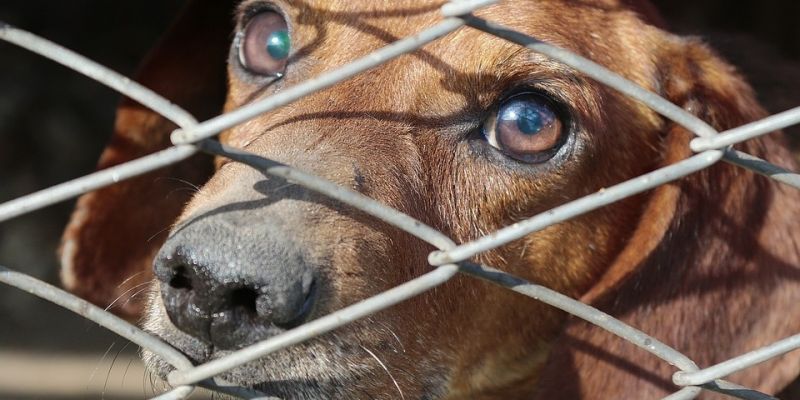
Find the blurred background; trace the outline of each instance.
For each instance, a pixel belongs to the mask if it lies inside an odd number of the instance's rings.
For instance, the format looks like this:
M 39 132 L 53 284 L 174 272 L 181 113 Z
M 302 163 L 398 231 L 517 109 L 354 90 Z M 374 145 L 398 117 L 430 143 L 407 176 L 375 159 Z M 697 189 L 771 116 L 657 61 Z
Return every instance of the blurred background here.
M 111 131 L 118 94 L 60 66 L 11 45 L 0 43 L 0 203 L 94 171 L 95 162 Z M 139 399 L 151 396 L 156 389 L 136 357 L 137 348 L 96 325 L 48 303 L 9 287 L 0 285 L 0 399 L 35 399 L 58 400 L 95 398 L 116 399 Z M 762 92 L 771 94 L 762 99 L 774 113 L 800 105 L 800 25 L 795 21 L 800 12 L 800 2 L 793 0 L 734 2 L 723 0 L 661 0 L 656 2 L 677 32 L 701 35 L 734 61 Z M 0 19 L 66 46 L 125 75 L 133 75 L 135 67 L 181 7 L 181 0 L 108 1 L 104 0 L 3 0 L 0 4 Z M 58 285 L 58 265 L 55 253 L 61 232 L 74 203 L 70 201 L 0 224 L 0 265 L 10 267 Z
M 6 43 L 0 43 L 0 201 L 5 201 L 91 172 L 110 133 L 119 94 L 63 67 Z M 107 399 L 142 399 L 153 395 L 151 381 L 136 357 L 137 347 L 100 327 L 56 306 L 10 287 L 0 287 L 0 399 L 28 400 Z M 0 20 L 45 37 L 126 75 L 132 75 L 138 63 L 169 23 L 182 4 L 180 0 L 103 1 L 99 0 L 3 0 L 0 4 Z M 58 285 L 58 266 L 55 249 L 74 202 L 67 202 L 0 224 L 0 263 Z

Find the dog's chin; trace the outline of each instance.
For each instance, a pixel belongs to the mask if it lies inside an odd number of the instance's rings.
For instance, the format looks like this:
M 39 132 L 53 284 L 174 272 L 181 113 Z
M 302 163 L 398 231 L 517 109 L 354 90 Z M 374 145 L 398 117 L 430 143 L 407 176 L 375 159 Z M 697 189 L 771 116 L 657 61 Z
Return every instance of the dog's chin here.
M 386 355 L 405 358 L 408 354 L 399 339 L 387 328 L 385 334 L 364 336 L 367 328 L 376 326 L 373 320 L 356 321 L 347 327 L 319 336 L 306 342 L 283 349 L 227 371 L 217 377 L 227 384 L 254 389 L 266 395 L 286 399 L 336 399 L 395 398 L 398 382 L 387 372 L 384 362 L 390 362 Z M 143 329 L 179 350 L 196 366 L 231 354 L 234 350 L 221 350 L 178 329 L 168 318 L 162 303 L 155 294 L 148 305 L 149 309 L 143 324 Z M 402 382 L 404 392 L 418 394 L 424 398 L 436 398 L 445 391 L 448 372 L 437 362 L 415 361 L 418 367 L 429 372 L 420 374 L 425 378 Z M 142 358 L 148 370 L 165 381 L 167 377 L 175 368 L 158 355 L 146 349 L 142 351 Z M 376 354 L 382 354 L 382 361 L 376 361 Z M 401 363 L 410 362 L 406 357 Z
M 267 395 L 287 399 L 352 398 L 345 391 L 359 386 L 359 378 L 374 372 L 355 350 L 343 344 L 334 337 L 321 337 L 310 342 L 280 351 L 232 369 L 219 376 L 225 382 L 233 385 L 255 389 Z M 223 357 L 231 353 L 231 350 L 216 350 L 210 346 L 180 332 L 166 334 L 162 333 L 158 335 L 188 356 L 195 365 Z M 162 379 L 166 380 L 167 375 L 174 370 L 173 366 L 149 350 L 143 350 L 142 356 L 147 368 Z
M 328 333 L 301 344 L 287 348 L 232 369 L 218 377 L 233 385 L 256 389 L 272 396 L 295 399 L 316 398 L 349 398 L 343 392 L 344 388 L 358 386 L 359 377 L 374 373 L 371 363 L 366 362 L 365 352 L 356 344 L 361 340 L 349 340 L 337 337 L 337 333 Z M 146 316 L 142 325 L 144 330 L 158 337 L 183 353 L 196 365 L 226 356 L 234 351 L 219 349 L 180 330 L 170 321 L 157 290 L 153 290 L 148 299 Z M 175 368 L 161 357 L 145 348 L 142 352 L 142 358 L 148 370 L 164 380 Z

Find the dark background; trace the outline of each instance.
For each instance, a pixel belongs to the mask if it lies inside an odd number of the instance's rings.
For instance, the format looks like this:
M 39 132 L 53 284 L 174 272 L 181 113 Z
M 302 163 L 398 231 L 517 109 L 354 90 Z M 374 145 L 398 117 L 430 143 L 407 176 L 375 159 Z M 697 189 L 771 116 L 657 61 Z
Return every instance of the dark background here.
M 109 89 L 47 60 L 5 43 L 0 43 L 0 202 L 8 200 L 90 172 L 111 130 L 115 105 L 120 97 Z M 736 62 L 770 98 L 762 98 L 774 112 L 800 105 L 800 6 L 797 0 L 738 2 L 722 0 L 665 0 L 656 2 L 677 32 L 703 35 Z M 132 75 L 138 63 L 183 3 L 178 0 L 103 1 L 99 0 L 3 0 L 0 4 L 0 19 L 52 40 L 126 75 Z M 108 360 L 121 348 L 124 341 L 89 322 L 10 287 L 0 286 L 0 368 L 6 376 L 10 363 L 9 353 L 23 358 L 28 354 L 90 361 L 75 368 L 86 368 L 86 383 L 78 382 L 79 394 L 56 396 L 26 391 L 0 382 L 0 398 L 98 398 L 103 386 L 107 386 L 105 398 L 141 398 L 147 390 L 132 394 L 115 394 L 114 390 L 122 385 L 114 382 L 100 386 L 109 372 L 126 366 L 99 366 L 102 354 L 114 343 Z M 74 202 L 67 202 L 0 224 L 0 263 L 54 283 L 58 283 L 58 265 L 54 250 Z M 25 367 L 16 371 L 20 376 L 41 373 L 35 362 Z M 131 346 L 122 353 L 130 358 L 135 350 Z M 130 378 L 147 380 L 146 375 Z
M 119 95 L 104 86 L 43 58 L 0 41 L 0 202 L 8 200 L 91 172 L 110 132 Z M 97 399 L 103 397 L 107 399 L 140 399 L 152 396 L 150 381 L 135 358 L 135 346 L 128 346 L 114 363 L 114 358 L 126 341 L 88 321 L 17 289 L 0 284 L 0 399 L 31 400 Z M 1 0 L 0 20 L 43 36 L 128 76 L 133 74 L 138 62 L 168 25 L 183 2 L 178 0 L 136 0 L 132 1 L 84 0 Z M 0 224 L 0 264 L 58 284 L 58 265 L 55 249 L 74 202 L 69 201 Z

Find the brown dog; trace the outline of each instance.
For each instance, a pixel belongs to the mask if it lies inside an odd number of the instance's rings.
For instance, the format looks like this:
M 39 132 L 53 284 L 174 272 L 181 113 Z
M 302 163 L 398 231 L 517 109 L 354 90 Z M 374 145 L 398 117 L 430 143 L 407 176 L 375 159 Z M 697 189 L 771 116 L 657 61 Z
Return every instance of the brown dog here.
M 439 229 L 460 244 L 563 203 L 690 156 L 690 133 L 640 104 L 568 67 L 489 35 L 464 28 L 422 49 L 221 134 L 222 142 L 295 166 L 367 195 Z M 138 316 L 142 303 L 125 299 L 155 277 L 143 326 L 202 363 L 397 285 L 430 270 L 426 260 L 431 247 L 342 204 L 237 163 L 199 158 L 82 197 L 65 236 L 62 254 L 66 286 L 103 306 L 115 300 L 118 312 Z M 475 258 L 482 262 L 588 302 L 682 351 L 703 367 L 800 331 L 800 270 L 797 193 L 728 164 L 719 166 L 544 230 Z M 227 373 L 225 379 L 289 399 L 348 398 L 464 399 L 657 398 L 678 389 L 669 382 L 674 368 L 604 331 L 533 300 L 463 276 L 396 307 Z M 224 96 L 224 61 L 228 62 L 226 110 L 231 110 L 306 80 L 438 22 L 440 1 L 294 0 L 226 2 L 196 0 L 191 3 L 142 69 L 139 80 L 203 118 L 215 114 Z M 649 4 L 633 0 L 539 1 L 506 0 L 477 14 L 586 56 L 678 104 L 722 131 L 765 116 L 747 85 L 703 44 L 667 34 Z M 115 134 L 100 163 L 103 168 L 166 147 L 173 125 L 138 105 L 127 101 L 120 107 Z M 731 376 L 732 381 L 774 394 L 797 376 L 800 355 L 793 353 Z M 741 144 L 740 149 L 790 168 L 794 166 L 778 135 Z M 175 190 L 177 179 L 204 185 L 190 200 Z M 163 375 L 171 368 L 152 354 L 144 354 L 151 368 Z

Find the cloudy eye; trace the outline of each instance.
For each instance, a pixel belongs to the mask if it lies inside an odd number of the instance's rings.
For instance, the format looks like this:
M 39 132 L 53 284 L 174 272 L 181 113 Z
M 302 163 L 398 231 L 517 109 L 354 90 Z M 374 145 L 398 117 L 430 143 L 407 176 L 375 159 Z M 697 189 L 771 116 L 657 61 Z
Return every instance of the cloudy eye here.
M 281 14 L 273 11 L 266 11 L 253 16 L 238 37 L 238 54 L 239 60 L 243 67 L 253 73 L 261 75 L 279 77 L 284 73 L 291 48 L 291 42 L 286 21 Z
M 532 93 L 524 93 L 512 97 L 504 101 L 497 110 L 486 122 L 484 126 L 484 134 L 489 144 L 511 157 L 517 160 L 528 163 L 539 163 L 549 160 L 556 152 L 563 142 L 564 127 L 557 113 L 552 107 L 552 103 L 540 95 Z

